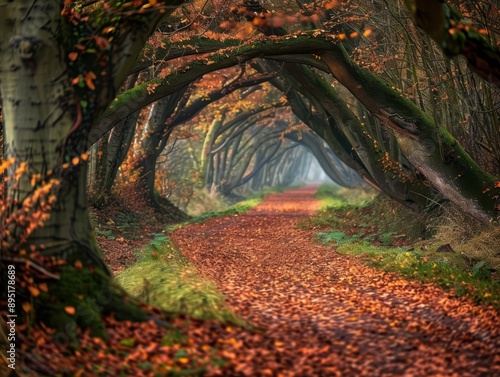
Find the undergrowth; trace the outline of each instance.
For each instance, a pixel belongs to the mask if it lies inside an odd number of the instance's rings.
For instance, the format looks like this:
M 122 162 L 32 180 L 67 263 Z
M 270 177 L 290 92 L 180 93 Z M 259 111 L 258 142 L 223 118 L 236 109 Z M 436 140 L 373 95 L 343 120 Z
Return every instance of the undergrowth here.
M 249 196 L 244 200 L 238 202 L 232 205 L 228 206 L 227 205 L 221 209 L 217 211 L 211 211 L 205 212 L 182 223 L 167 227 L 167 231 L 173 231 L 179 228 L 189 224 L 198 223 L 203 222 L 210 218 L 214 218 L 218 217 L 235 215 L 242 214 L 261 203 L 265 196 L 271 193 L 277 193 L 282 192 L 285 188 L 272 188 L 264 190 L 254 193 Z
M 248 199 L 235 204 L 224 209 L 219 211 L 214 211 L 206 212 L 185 222 L 180 226 L 184 226 L 186 224 L 199 223 L 204 221 L 210 218 L 218 217 L 227 216 L 245 213 L 245 212 L 259 204 L 262 200 L 262 197 L 255 197 L 257 198 Z
M 426 282 L 432 282 L 442 287 L 453 290 L 457 296 L 467 296 L 480 303 L 491 304 L 500 310 L 500 282 L 496 271 L 500 266 L 500 228 L 495 224 L 483 224 L 469 217 L 450 204 L 442 208 L 440 216 L 427 214 L 418 214 L 386 198 L 361 189 L 349 190 L 321 185 L 315 197 L 322 201 L 322 206 L 316 214 L 306 221 L 301 223 L 300 227 L 317 230 L 316 239 L 322 243 L 337 246 L 337 252 L 343 254 L 356 255 L 369 265 Z
M 187 213 L 191 216 L 199 216 L 205 213 L 210 212 L 216 212 L 223 211 L 228 205 L 227 200 L 223 197 L 215 190 L 208 190 L 204 188 L 195 190 L 186 208 Z

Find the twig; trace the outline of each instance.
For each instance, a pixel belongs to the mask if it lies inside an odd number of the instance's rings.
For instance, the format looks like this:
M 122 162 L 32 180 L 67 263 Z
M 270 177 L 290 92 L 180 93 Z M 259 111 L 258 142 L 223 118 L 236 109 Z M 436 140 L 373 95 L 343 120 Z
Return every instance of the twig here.
M 28 262 L 33 268 L 43 273 L 49 277 L 54 278 L 52 279 L 60 280 L 60 276 L 53 274 L 42 267 L 33 262 L 32 260 L 20 258 L 10 258 L 0 257 L 0 259 L 11 262 L 24 263 Z

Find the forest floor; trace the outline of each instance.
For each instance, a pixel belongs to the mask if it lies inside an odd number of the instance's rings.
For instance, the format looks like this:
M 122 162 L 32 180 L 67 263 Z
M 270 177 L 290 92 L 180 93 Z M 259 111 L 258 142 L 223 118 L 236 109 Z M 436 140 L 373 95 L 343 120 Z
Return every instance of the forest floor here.
M 97 213 L 97 232 L 107 258 L 120 283 L 134 295 L 149 304 L 143 307 L 165 321 L 168 326 L 159 326 L 152 321 L 142 323 L 119 321 L 111 314 L 103 318 L 108 336 L 107 340 L 91 337 L 88 330 L 79 334 L 80 348 L 74 352 L 54 341 L 54 330 L 36 327 L 23 343 L 27 366 L 39 372 L 25 375 L 56 376 L 252 376 L 429 376 L 484 377 L 500 375 L 500 312 L 486 302 L 480 306 L 467 297 L 458 298 L 453 290 L 445 290 L 433 283 L 424 283 L 395 273 L 369 267 L 365 255 L 345 255 L 346 236 L 355 239 L 361 225 L 373 244 L 355 243 L 364 250 L 373 249 L 400 263 L 419 257 L 416 249 L 408 256 L 410 247 L 398 250 L 383 247 L 392 240 L 396 246 L 405 246 L 409 243 L 397 235 L 385 232 L 375 236 L 374 229 L 349 218 L 350 229 L 325 233 L 320 221 L 330 224 L 340 218 L 368 212 L 366 208 L 318 210 L 322 204 L 313 197 L 318 187 L 305 187 L 267 195 L 261 203 L 244 213 L 232 209 L 217 217 L 204 216 L 174 230 L 159 227 L 160 221 L 143 222 L 130 214 L 119 211 Z M 320 243 L 321 236 L 338 240 L 339 247 Z M 445 270 L 429 259 L 434 276 Z M 482 296 L 495 297 L 494 291 L 481 290 Z M 490 281 L 485 289 L 496 289 L 497 283 Z M 139 251 L 131 250 L 149 243 Z
M 314 214 L 320 203 L 312 197 L 318 187 L 305 187 L 267 196 L 261 204 L 242 215 L 217 218 L 180 228 L 170 236 L 175 246 L 198 267 L 199 273 L 216 282 L 218 288 L 225 296 L 230 307 L 259 331 L 255 333 L 234 328 L 229 345 L 221 355 L 231 362 L 221 370 L 224 375 L 271 376 L 500 376 L 500 318 L 492 307 L 477 305 L 465 298 L 459 298 L 435 285 L 405 279 L 396 274 L 367 267 L 358 257 L 338 254 L 333 247 L 314 243 L 314 230 L 300 229 L 299 222 Z
M 149 243 L 155 234 L 163 233 L 166 225 L 173 222 L 168 216 L 156 213 L 150 208 L 146 206 L 141 207 L 134 203 L 124 203 L 115 202 L 102 209 L 92 208 L 91 214 L 95 227 L 96 239 L 104 256 L 105 261 L 112 271 L 116 273 L 135 263 L 137 258 L 136 251 L 141 249 Z

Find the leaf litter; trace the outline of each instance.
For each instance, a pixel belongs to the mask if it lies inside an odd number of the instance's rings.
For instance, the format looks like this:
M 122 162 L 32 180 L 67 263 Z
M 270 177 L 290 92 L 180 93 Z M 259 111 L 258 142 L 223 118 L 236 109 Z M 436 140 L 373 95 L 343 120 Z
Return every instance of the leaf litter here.
M 314 231 L 297 229 L 299 221 L 309 218 L 320 206 L 312 197 L 317 188 L 307 187 L 267 196 L 264 202 L 244 215 L 212 219 L 202 224 L 196 224 L 177 230 L 171 238 L 175 245 L 198 266 L 200 273 L 215 281 L 234 311 L 261 331 L 253 334 L 235 329 L 233 348 L 226 351 L 231 362 L 213 375 L 242 376 L 485 376 L 500 375 L 500 322 L 498 312 L 491 307 L 479 306 L 464 298 L 458 298 L 436 286 L 403 279 L 397 275 L 368 267 L 355 257 L 337 254 L 334 247 L 314 243 Z
M 234 311 L 254 327 L 250 330 L 212 321 L 204 321 L 182 316 L 167 319 L 157 308 L 144 307 L 166 322 L 165 328 L 152 321 L 141 323 L 115 320 L 112 315 L 104 318 L 109 337 L 107 341 L 90 337 L 88 333 L 80 334 L 81 344 L 77 351 L 71 352 L 55 343 L 50 329 L 36 327 L 29 338 L 23 338 L 22 348 L 23 363 L 34 372 L 28 375 L 101 376 L 160 376 L 191 375 L 228 376 L 500 376 L 500 317 L 493 307 L 479 306 L 464 298 L 458 298 L 434 285 L 405 280 L 397 275 L 367 267 L 356 257 L 337 254 L 334 247 L 314 243 L 314 230 L 297 229 L 298 222 L 309 218 L 318 208 L 319 202 L 312 198 L 316 188 L 306 187 L 267 196 L 262 203 L 245 214 L 214 218 L 178 229 L 171 236 L 172 241 L 197 267 L 200 273 L 214 281 Z

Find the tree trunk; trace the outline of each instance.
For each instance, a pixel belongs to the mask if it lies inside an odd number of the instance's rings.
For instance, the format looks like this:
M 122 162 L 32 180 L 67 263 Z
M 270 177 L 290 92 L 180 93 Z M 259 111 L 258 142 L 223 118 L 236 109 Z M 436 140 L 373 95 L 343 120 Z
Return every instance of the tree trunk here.
M 500 189 L 497 185 L 498 179 L 482 170 L 463 149 L 457 141 L 446 131 L 440 127 L 435 125 L 429 117 L 408 100 L 404 98 L 396 91 L 390 88 L 374 75 L 356 65 L 339 46 L 335 46 L 330 50 L 320 55 L 330 69 L 334 77 L 352 93 L 370 112 L 395 131 L 395 135 L 402 152 L 414 167 L 419 171 L 448 199 L 473 216 L 485 222 L 498 216 Z
M 108 144 L 107 163 L 106 175 L 104 181 L 104 191 L 105 195 L 110 195 L 112 187 L 115 181 L 119 169 L 126 157 L 131 145 L 136 129 L 136 127 L 140 112 L 138 111 L 128 117 L 118 125 L 111 131 Z
M 427 205 L 430 194 L 429 188 L 416 179 L 410 180 L 400 176 L 392 171 L 388 170 L 381 164 L 381 160 L 384 156 L 384 152 L 376 142 L 366 134 L 365 130 L 359 121 L 335 92 L 332 87 L 321 78 L 305 68 L 291 65 L 287 65 L 287 70 L 294 75 L 298 84 L 302 85 L 305 91 L 315 102 L 315 107 L 321 111 L 327 112 L 328 124 L 320 128 L 312 115 L 305 122 L 316 132 L 333 148 L 336 155 L 349 166 L 355 168 L 356 172 L 371 185 L 382 191 L 397 201 L 416 211 L 423 211 Z M 338 141 L 344 139 L 350 150 L 350 155 L 346 150 L 342 151 Z
M 60 44 L 61 12 L 59 1 L 36 2 L 20 0 L 1 8 L 0 17 L 0 29 L 5 37 L 0 40 L 0 90 L 4 99 L 3 107 L 5 138 L 5 157 L 15 159 L 15 166 L 26 166 L 26 171 L 16 183 L 14 179 L 8 181 L 8 197 L 13 203 L 9 213 L 3 214 L 4 225 L 10 225 L 10 235 L 2 231 L 2 260 L 17 260 L 29 251 L 32 264 L 45 264 L 45 268 L 54 272 L 47 276 L 49 291 L 31 299 L 34 318 L 59 330 L 56 335 L 63 344 L 76 339 L 76 325 L 92 328 L 92 334 L 106 337 L 100 315 L 114 311 L 120 319 L 126 314 L 129 318 L 146 319 L 146 314 L 121 300 L 124 294 L 111 283 L 110 275 L 97 245 L 90 225 L 86 190 L 87 174 L 86 150 L 81 142 L 90 128 L 91 114 L 86 113 L 71 86 L 66 57 Z M 33 221 L 34 229 L 4 223 L 10 218 L 19 216 L 30 201 L 32 208 L 25 216 L 35 218 L 43 212 L 48 216 L 43 224 Z M 51 257 L 64 261 L 62 266 L 48 264 Z M 75 308 L 76 315 L 67 314 L 67 307 Z M 16 314 L 22 315 L 19 301 Z M 23 263 L 18 266 L 21 270 L 27 264 Z
M 203 185 L 209 189 L 208 185 L 210 185 L 211 181 L 208 176 L 215 171 L 215 167 L 211 172 L 209 168 L 209 165 L 213 164 L 213 156 L 211 153 L 213 146 L 217 136 L 217 133 L 224 121 L 224 115 L 222 115 L 220 119 L 214 119 L 209 127 L 208 131 L 205 137 L 201 152 L 200 159 L 200 170 L 199 174 L 200 178 L 204 180 Z M 212 161 L 212 163 L 209 162 Z M 201 182 L 198 183 L 201 184 Z

